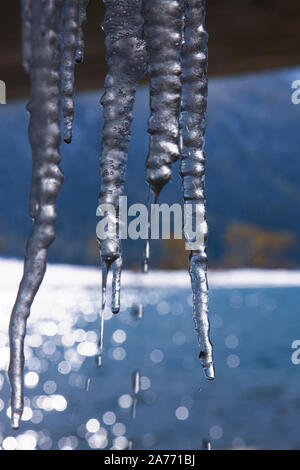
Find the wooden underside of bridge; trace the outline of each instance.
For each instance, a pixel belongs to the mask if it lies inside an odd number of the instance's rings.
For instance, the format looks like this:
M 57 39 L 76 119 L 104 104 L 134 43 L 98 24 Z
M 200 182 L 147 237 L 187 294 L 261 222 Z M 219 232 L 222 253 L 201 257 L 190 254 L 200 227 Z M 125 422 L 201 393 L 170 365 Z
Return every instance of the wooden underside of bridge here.
M 209 47 L 209 72 L 211 76 L 236 74 L 291 66 L 300 64 L 300 0 L 208 0 L 207 25 L 210 34 Z M 29 81 L 21 66 L 21 36 L 19 0 L 1 0 L 0 7 L 0 79 L 6 82 L 8 100 L 28 95 Z M 84 64 L 76 67 L 76 90 L 98 89 L 102 88 L 106 71 L 104 43 L 104 35 L 100 27 L 101 20 L 105 8 L 101 0 L 91 0 L 88 9 L 88 21 L 85 27 L 86 52 Z

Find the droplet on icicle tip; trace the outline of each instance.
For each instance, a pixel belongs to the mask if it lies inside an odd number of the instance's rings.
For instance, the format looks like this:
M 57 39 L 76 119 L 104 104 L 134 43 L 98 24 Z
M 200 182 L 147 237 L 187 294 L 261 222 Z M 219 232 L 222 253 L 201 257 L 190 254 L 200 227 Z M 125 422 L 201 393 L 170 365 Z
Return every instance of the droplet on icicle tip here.
M 134 304 L 131 309 L 131 315 L 136 318 L 138 319 L 142 319 L 144 315 L 144 305 L 141 303 L 137 304 Z
M 137 400 L 137 397 L 134 397 L 132 404 L 132 411 L 131 416 L 132 414 L 132 419 L 135 419 L 136 417 Z
M 133 450 L 133 442 L 134 441 L 130 440 L 128 442 L 128 450 Z

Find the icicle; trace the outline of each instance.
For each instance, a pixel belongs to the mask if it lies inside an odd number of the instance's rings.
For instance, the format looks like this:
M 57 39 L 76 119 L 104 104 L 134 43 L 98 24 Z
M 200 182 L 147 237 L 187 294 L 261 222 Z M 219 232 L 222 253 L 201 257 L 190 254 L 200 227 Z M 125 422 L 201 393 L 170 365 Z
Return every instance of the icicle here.
M 155 193 L 150 187 L 149 189 L 147 206 L 148 216 L 147 237 L 144 248 L 142 264 L 142 272 L 147 273 L 148 273 L 149 269 L 150 251 L 151 226 L 152 205 L 157 203 L 158 193 Z
M 8 371 L 11 387 L 11 420 L 13 428 L 18 429 L 23 409 L 23 396 L 24 342 L 27 321 L 32 303 L 45 273 L 48 248 L 55 236 L 56 214 L 56 199 L 63 181 L 63 175 L 59 167 L 61 158 L 59 149 L 61 141 L 60 122 L 60 70 L 61 60 L 59 30 L 62 20 L 64 1 L 60 0 L 54 0 L 50 2 L 41 1 L 32 3 L 32 47 L 30 73 L 31 89 L 30 101 L 27 107 L 30 113 L 29 134 L 33 160 L 33 179 L 36 183 L 34 219 L 34 226 L 27 243 L 23 277 L 19 289 L 16 301 L 12 312 L 9 331 L 11 357 Z M 46 26 L 46 32 L 42 29 Z
M 122 264 L 121 244 L 118 233 L 119 227 L 119 197 L 124 193 L 125 175 L 133 107 L 136 89 L 138 82 L 145 73 L 146 65 L 146 55 L 144 43 L 142 39 L 142 30 L 143 22 L 141 14 L 141 0 L 106 0 L 106 12 L 103 23 L 103 28 L 106 34 L 106 53 L 108 68 L 108 73 L 105 80 L 105 92 L 101 100 L 103 107 L 104 124 L 102 135 L 102 150 L 100 159 L 101 179 L 101 190 L 98 204 L 110 204 L 115 208 L 116 214 L 110 219 L 117 229 L 115 235 L 105 240 L 98 239 L 102 263 L 106 265 L 108 269 L 112 268 L 113 278 L 112 309 L 113 313 L 118 313 L 120 305 L 120 283 Z
M 111 307 L 112 313 L 118 313 L 120 309 L 120 287 L 121 279 L 122 261 L 122 257 L 118 257 L 112 264 L 112 272 L 113 276 L 112 287 L 112 302 Z
M 182 154 L 180 170 L 183 183 L 184 203 L 193 205 L 193 218 L 195 218 L 195 205 L 205 215 L 204 175 L 205 171 L 205 158 L 204 143 L 206 122 L 205 116 L 207 101 L 207 43 L 208 37 L 205 27 L 205 16 L 206 0 L 185 0 L 185 20 L 184 43 L 182 47 L 182 103 L 181 112 L 182 118 L 181 122 L 182 138 Z M 193 313 L 195 328 L 200 348 L 199 358 L 208 379 L 214 379 L 214 371 L 212 349 L 209 337 L 208 302 L 207 263 L 206 247 L 207 229 L 206 219 L 202 225 L 204 232 L 204 240 L 199 249 L 190 252 L 189 263 L 189 270 L 191 279 L 193 295 Z M 193 242 L 187 238 L 187 242 Z
M 65 6 L 64 27 L 64 33 L 63 37 L 64 45 L 64 53 L 62 67 L 63 89 L 63 105 L 64 127 L 64 140 L 66 143 L 70 143 L 72 139 L 72 129 L 74 113 L 74 102 L 73 98 L 74 90 L 74 74 L 75 60 L 78 44 L 78 35 L 79 27 L 78 23 L 79 19 L 79 6 L 80 0 L 66 0 Z
M 103 262 L 102 267 L 102 302 L 100 316 L 100 326 L 99 347 L 99 353 L 96 359 L 97 364 L 98 368 L 102 366 L 102 355 L 104 347 L 104 318 L 106 303 L 107 278 L 110 265 L 109 263 Z
M 22 29 L 22 63 L 23 67 L 28 74 L 30 70 L 32 51 L 32 0 L 21 0 Z M 32 155 L 32 177 L 30 193 L 30 199 L 29 210 L 30 216 L 33 220 L 38 209 L 36 200 L 37 184 L 38 183 L 36 180 L 37 172 L 35 169 L 35 159 Z
M 132 409 L 132 418 L 135 419 L 136 415 L 136 410 L 138 398 L 138 395 L 140 391 L 140 374 L 139 370 L 136 370 L 132 375 L 132 392 L 133 396 Z
M 31 59 L 31 32 L 32 10 L 32 0 L 21 0 L 22 25 L 22 59 L 23 66 L 26 72 L 29 72 L 30 65 Z
M 150 99 L 151 115 L 149 121 L 150 146 L 146 164 L 146 178 L 154 193 L 158 195 L 165 184 L 170 180 L 172 173 L 172 163 L 179 158 L 179 149 L 178 145 L 179 127 L 178 121 L 180 102 L 181 83 L 180 76 L 181 72 L 180 57 L 181 30 L 182 18 L 182 0 L 152 0 L 145 2 L 144 12 L 145 22 L 145 37 L 149 61 Z
M 145 22 L 144 32 L 149 60 L 150 100 L 151 115 L 149 121 L 148 131 L 150 135 L 149 151 L 146 163 L 146 178 L 151 188 L 148 203 L 155 203 L 163 187 L 172 177 L 172 165 L 179 157 L 179 148 L 178 144 L 179 130 L 178 116 L 179 116 L 181 84 L 180 76 L 181 72 L 180 55 L 180 50 L 182 23 L 182 0 L 152 0 L 146 1 L 143 11 Z M 151 231 L 149 214 L 148 240 L 145 245 L 143 265 L 143 271 L 147 273 L 150 255 L 150 235 Z
M 74 101 L 73 97 L 74 93 L 74 74 L 75 62 L 79 63 L 83 61 L 84 43 L 83 38 L 82 25 L 86 17 L 86 9 L 88 2 L 87 0 L 66 0 L 64 23 L 64 54 L 62 70 L 63 78 L 63 92 L 64 100 L 63 105 L 64 127 L 64 141 L 67 143 L 71 143 L 72 137 L 72 130 L 74 114 Z
M 84 42 L 83 29 L 83 25 L 87 19 L 86 10 L 89 3 L 89 0 L 80 0 L 79 17 L 79 25 L 77 43 L 77 48 L 75 60 L 77 64 L 79 64 L 83 62 L 84 56 L 84 46 L 85 48 Z

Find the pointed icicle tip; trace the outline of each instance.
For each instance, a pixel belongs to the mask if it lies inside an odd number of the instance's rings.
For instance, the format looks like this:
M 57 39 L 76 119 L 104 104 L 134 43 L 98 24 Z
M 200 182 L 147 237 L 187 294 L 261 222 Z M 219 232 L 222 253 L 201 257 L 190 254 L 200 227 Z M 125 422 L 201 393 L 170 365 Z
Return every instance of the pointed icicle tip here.
M 214 380 L 215 376 L 214 366 L 213 363 L 210 364 L 204 367 L 204 371 L 205 375 L 208 380 Z
M 118 314 L 120 310 L 120 298 L 121 280 L 122 262 L 122 258 L 120 255 L 112 264 L 112 271 L 113 275 L 112 286 L 112 293 L 111 310 L 113 314 Z
M 68 135 L 64 137 L 64 141 L 66 144 L 70 144 L 72 141 L 72 135 Z
M 21 413 L 16 411 L 14 411 L 13 413 L 12 411 L 11 422 L 11 426 L 13 430 L 18 430 L 20 426 Z

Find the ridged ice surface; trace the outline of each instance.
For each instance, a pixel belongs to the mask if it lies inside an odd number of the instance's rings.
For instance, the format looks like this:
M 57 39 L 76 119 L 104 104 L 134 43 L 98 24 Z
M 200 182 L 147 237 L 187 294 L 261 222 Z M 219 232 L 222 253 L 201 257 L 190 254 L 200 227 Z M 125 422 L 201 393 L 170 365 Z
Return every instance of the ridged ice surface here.
M 64 140 L 66 143 L 70 143 L 72 139 L 72 129 L 74 114 L 74 101 L 73 97 L 74 93 L 74 74 L 75 62 L 80 63 L 83 59 L 83 52 L 84 46 L 82 29 L 82 25 L 86 16 L 86 8 L 89 1 L 83 0 L 65 0 L 65 6 L 63 40 L 64 46 L 64 53 L 62 67 L 62 79 L 63 105 L 64 127 Z
M 113 274 L 112 297 L 112 312 L 117 313 L 120 307 L 120 281 L 122 265 L 122 257 L 120 241 L 118 233 L 119 221 L 119 198 L 124 192 L 127 156 L 131 129 L 132 113 L 137 85 L 146 70 L 146 53 L 142 33 L 143 20 L 141 14 L 141 0 L 106 0 L 106 12 L 103 23 L 103 28 L 106 35 L 105 43 L 108 71 L 105 81 L 105 91 L 101 101 L 103 109 L 104 124 L 102 134 L 102 145 L 100 161 L 101 177 L 101 188 L 99 200 L 99 204 L 110 204 L 116 209 L 115 217 L 111 215 L 111 220 L 115 225 L 117 229 L 115 234 L 105 240 L 99 240 L 101 259 L 107 270 L 111 267 Z M 101 319 L 105 304 L 103 301 Z M 100 345 L 103 345 L 103 338 L 100 338 Z
M 66 143 L 70 143 L 72 139 L 72 128 L 74 113 L 74 101 L 73 97 L 74 91 L 74 76 L 75 60 L 78 43 L 79 15 L 79 0 L 66 0 L 64 20 L 64 55 L 62 65 L 63 93 L 63 105 L 64 127 L 64 139 Z
M 150 135 L 149 151 L 146 164 L 146 179 L 153 191 L 158 194 L 166 183 L 172 178 L 172 163 L 179 158 L 179 147 L 178 143 L 179 133 L 179 116 L 181 85 L 180 76 L 181 72 L 180 51 L 182 24 L 182 0 L 153 0 L 145 2 L 144 8 L 145 26 L 144 30 L 149 60 L 150 102 L 151 113 L 149 121 L 148 131 Z
M 207 228 L 205 217 L 205 190 L 204 186 L 205 160 L 204 141 L 206 124 L 205 115 L 207 104 L 207 76 L 208 56 L 207 47 L 208 35 L 205 29 L 205 14 L 206 0 L 187 0 L 185 4 L 184 42 L 182 46 L 182 95 L 181 114 L 182 152 L 180 170 L 182 178 L 184 199 L 185 203 L 197 206 L 204 215 L 204 222 L 202 226 L 204 233 L 203 242 L 197 250 L 190 252 L 189 261 L 189 271 L 191 279 L 193 295 L 193 313 L 195 328 L 200 348 L 199 358 L 208 379 L 214 379 L 212 348 L 209 337 L 208 303 L 207 260 L 206 248 Z M 187 243 L 194 241 L 187 239 Z M 192 215 L 195 217 L 195 210 Z
M 172 175 L 172 165 L 179 157 L 179 119 L 181 84 L 180 76 L 181 72 L 180 50 L 182 30 L 182 0 L 153 0 L 144 2 L 143 11 L 145 22 L 144 31 L 149 64 L 148 69 L 150 89 L 150 108 L 151 112 L 148 124 L 148 131 L 150 135 L 149 150 L 146 162 L 146 179 L 150 187 L 148 202 L 149 221 L 148 226 L 148 239 L 145 245 L 142 267 L 143 272 L 148 272 L 150 255 L 150 242 L 151 232 L 150 215 L 151 203 L 155 204 L 162 189 L 170 180 Z
M 30 67 L 31 55 L 31 12 L 32 0 L 21 0 L 22 25 L 22 55 L 23 61 L 22 61 L 24 69 L 28 72 Z
M 83 62 L 84 56 L 84 44 L 83 25 L 87 19 L 86 10 L 90 0 L 80 0 L 79 5 L 78 33 L 77 36 L 77 48 L 76 55 L 75 59 L 78 64 Z
M 12 313 L 10 324 L 10 341 L 11 355 L 9 369 L 9 376 L 11 385 L 12 427 L 18 428 L 23 406 L 23 383 L 24 355 L 23 351 L 26 328 L 26 323 L 34 297 L 42 281 L 46 269 L 47 251 L 49 246 L 55 237 L 56 211 L 55 203 L 63 180 L 63 175 L 59 167 L 61 158 L 59 149 L 61 141 L 60 122 L 60 75 L 61 53 L 53 54 L 53 50 L 60 51 L 59 30 L 63 12 L 63 0 L 54 0 L 50 2 L 35 2 L 32 12 L 32 47 L 30 72 L 31 92 L 28 109 L 30 113 L 29 135 L 32 152 L 33 166 L 33 188 L 31 213 L 34 220 L 34 226 L 27 243 L 23 278 L 20 285 L 17 298 Z

